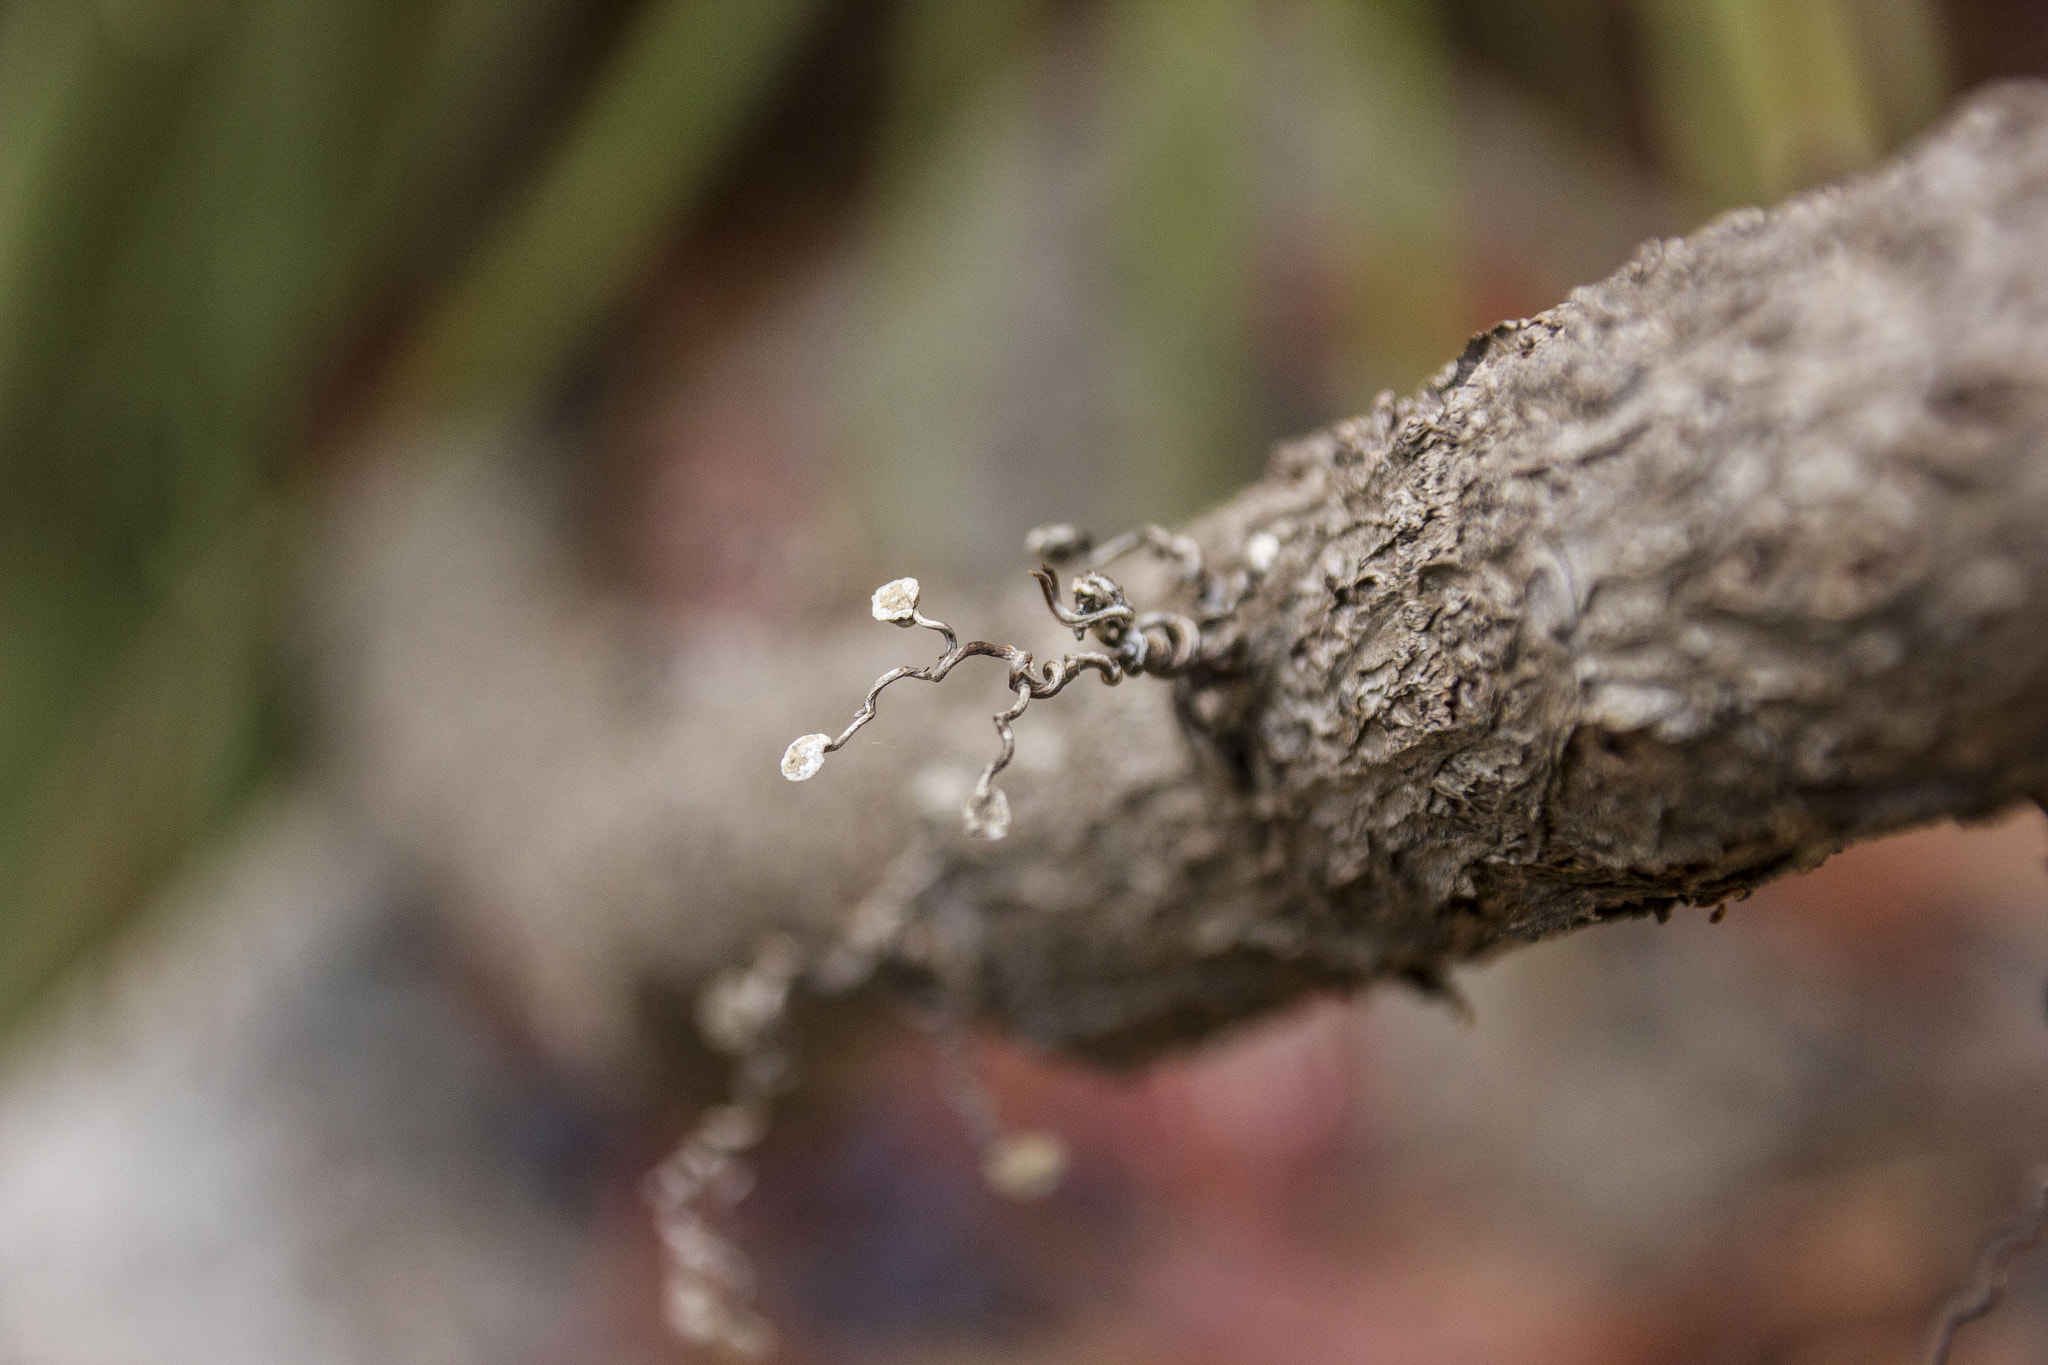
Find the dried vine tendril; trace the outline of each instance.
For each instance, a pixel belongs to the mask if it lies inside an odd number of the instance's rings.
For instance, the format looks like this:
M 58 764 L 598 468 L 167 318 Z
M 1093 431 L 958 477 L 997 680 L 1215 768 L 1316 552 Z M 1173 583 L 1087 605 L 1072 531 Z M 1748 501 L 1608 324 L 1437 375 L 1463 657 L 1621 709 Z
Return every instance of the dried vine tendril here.
M 677 1336 L 738 1360 L 758 1360 L 775 1353 L 777 1333 L 754 1303 L 755 1276 L 747 1256 L 718 1225 L 718 1214 L 744 1199 L 754 1180 L 748 1156 L 768 1132 L 775 1100 L 798 1080 L 787 1025 L 792 994 L 803 989 L 822 997 L 844 994 L 866 982 L 885 956 L 922 955 L 904 943 L 916 901 L 938 875 L 940 865 L 928 840 L 920 838 L 902 853 L 849 917 L 835 941 L 811 952 L 789 933 L 770 933 L 757 940 L 749 959 L 718 974 L 697 998 L 697 1028 L 708 1045 L 731 1059 L 732 1069 L 726 1101 L 706 1110 L 669 1156 L 648 1174 L 642 1188 L 666 1253 L 662 1297 L 666 1319 Z M 1013 1200 L 1042 1199 L 1059 1188 L 1067 1163 L 1066 1145 L 1055 1133 L 1008 1129 L 971 1063 L 963 1014 L 956 1004 L 918 1022 L 932 1031 L 943 1061 L 947 1096 L 981 1154 L 982 1176 L 992 1192 Z M 959 969 L 942 961 L 936 973 L 943 984 Z
M 992 718 L 1001 744 L 997 756 L 984 768 L 964 806 L 964 821 L 968 832 L 992 840 L 1006 836 L 1010 822 L 1008 799 L 993 782 L 1014 757 L 1014 723 L 1034 700 L 1051 698 L 1084 672 L 1094 671 L 1110 686 L 1135 673 L 1169 678 L 1186 673 L 1198 656 L 1202 633 L 1194 618 L 1173 611 L 1136 612 L 1120 584 L 1100 570 L 1111 562 L 1141 548 L 1175 563 L 1181 583 L 1195 589 L 1206 612 L 1224 607 L 1218 596 L 1229 588 L 1204 568 L 1200 549 L 1191 539 L 1148 525 L 1097 546 L 1072 526 L 1054 524 L 1031 532 L 1026 550 L 1045 561 L 1030 573 L 1040 585 L 1048 610 L 1080 640 L 1092 638 L 1102 649 L 1073 651 L 1040 663 L 1021 647 L 961 639 L 950 625 L 921 614 L 919 581 L 906 577 L 884 584 L 873 593 L 871 611 L 877 621 L 932 630 L 944 638 L 945 650 L 934 663 L 921 667 L 900 666 L 879 677 L 851 721 L 836 737 L 823 733 L 803 735 L 787 747 L 780 770 L 791 781 L 805 781 L 819 772 L 826 755 L 839 749 L 876 716 L 878 697 L 887 686 L 907 678 L 938 683 L 967 658 L 990 657 L 1004 661 L 1015 703 Z M 1054 564 L 1073 562 L 1083 568 L 1070 582 L 1071 607 L 1064 602 Z
M 2035 1171 L 2027 1205 L 2014 1221 L 1998 1229 L 1980 1246 L 1969 1282 L 1954 1293 L 1941 1306 L 1928 1335 L 1922 1356 L 1927 1365 L 1947 1365 L 1960 1329 L 1993 1311 L 2003 1297 L 2014 1260 L 2039 1243 L 2048 1232 L 2048 1169 Z
M 671 1155 L 647 1175 L 644 1192 L 666 1251 L 663 1309 L 671 1328 L 685 1340 L 714 1347 L 734 1357 L 758 1359 L 775 1350 L 775 1330 L 751 1304 L 755 1277 L 745 1255 L 715 1227 L 710 1211 L 736 1205 L 750 1189 L 753 1177 L 744 1155 L 765 1136 L 773 1099 L 793 1083 L 792 1063 L 782 1033 L 790 991 L 803 971 L 803 954 L 795 938 L 773 933 L 758 943 L 750 963 L 721 972 L 698 1001 L 698 1025 L 707 1043 L 734 1060 L 729 1100 L 707 1111 Z
M 793 990 L 832 996 L 857 988 L 891 957 L 930 961 L 930 950 L 914 947 L 915 906 L 941 870 L 936 847 L 921 834 L 850 914 L 836 940 L 809 953 L 789 934 L 771 933 L 757 942 L 749 960 L 717 975 L 698 1000 L 698 1026 L 707 1043 L 734 1063 L 727 1101 L 705 1112 L 669 1157 L 647 1175 L 645 1193 L 667 1252 L 663 1306 L 678 1336 L 740 1358 L 762 1358 L 775 1350 L 775 1332 L 753 1304 L 753 1274 L 744 1254 L 717 1226 L 717 1212 L 742 1200 L 752 1184 L 748 1154 L 765 1137 L 776 1098 L 795 1083 L 794 1061 L 785 1030 Z M 787 747 L 780 768 L 792 782 L 809 779 L 875 715 L 879 693 L 904 677 L 938 683 L 967 658 L 986 656 L 1004 661 L 1015 702 L 993 718 L 1002 747 L 975 785 L 963 811 L 968 831 L 993 840 L 1005 836 L 1010 820 L 1007 798 L 993 783 L 1015 753 L 1012 727 L 1032 700 L 1051 697 L 1087 670 L 1112 686 L 1131 674 L 1179 677 L 1194 667 L 1203 641 L 1201 627 L 1234 611 L 1253 579 L 1272 566 L 1281 542 L 1268 530 L 1246 537 L 1243 568 L 1225 576 L 1208 571 L 1195 541 L 1148 525 L 1097 546 L 1072 526 L 1054 525 L 1032 531 L 1026 549 L 1043 562 L 1032 573 L 1054 618 L 1101 649 L 1078 650 L 1040 664 L 1024 649 L 960 639 L 950 625 L 921 615 L 918 581 L 903 577 L 875 591 L 871 611 L 878 621 L 933 630 L 943 638 L 946 651 L 929 666 L 893 668 L 874 683 L 850 724 L 836 738 L 822 733 L 803 736 Z M 1052 1132 L 1008 1129 L 971 1063 L 957 963 L 936 973 L 957 1006 L 924 1021 L 941 1052 L 948 1097 L 980 1151 L 983 1179 L 994 1192 L 1015 1200 L 1041 1199 L 1059 1187 L 1068 1161 L 1065 1143 Z M 1173 564 L 1180 587 L 1194 596 L 1196 616 L 1134 610 L 1121 586 L 1101 571 L 1113 561 L 1141 549 Z M 1063 600 L 1054 564 L 1076 569 Z

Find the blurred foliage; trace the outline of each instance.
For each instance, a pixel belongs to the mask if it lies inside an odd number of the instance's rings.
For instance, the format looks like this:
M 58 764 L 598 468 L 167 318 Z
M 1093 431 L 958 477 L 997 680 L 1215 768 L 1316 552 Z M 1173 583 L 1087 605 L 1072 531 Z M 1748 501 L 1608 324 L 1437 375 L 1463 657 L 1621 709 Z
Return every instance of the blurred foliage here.
M 543 410 L 637 303 L 767 109 L 803 102 L 790 70 L 808 35 L 853 0 L 651 0 L 596 7 L 546 0 L 0 0 L 0 1022 L 104 932 L 283 754 L 279 628 L 320 452 L 400 418 L 497 420 Z M 1781 193 L 1865 163 L 1931 118 L 1953 82 L 1933 0 L 901 0 L 869 8 L 893 32 L 887 108 L 863 212 L 864 322 L 844 397 L 849 441 L 884 541 L 930 540 L 1027 409 L 1057 396 L 1114 438 L 1095 484 L 1111 511 L 1180 516 L 1246 476 L 1271 435 L 1415 380 L 1478 324 L 1457 152 L 1461 80 L 1515 83 L 1589 141 L 1653 161 L 1699 212 Z M 1053 328 L 1063 372 L 1018 374 L 1014 337 L 1022 324 Z M 1088 330 L 1065 334 L 1045 281 L 1080 278 Z
M 1251 320 L 1257 203 L 1255 139 L 1259 68 L 1246 57 L 1258 51 L 1258 7 L 1253 0 L 1116 0 L 1106 15 L 1104 91 L 1109 212 L 1107 255 L 1117 306 L 1112 376 L 1121 475 L 1159 497 L 1161 516 L 1181 517 L 1243 479 L 1258 444 L 1251 423 Z
M 857 476 L 870 486 L 855 493 L 885 541 L 895 550 L 947 536 L 947 512 L 965 501 L 963 452 L 987 447 L 998 402 L 997 386 L 1005 358 L 990 338 L 1001 337 L 1004 319 L 1024 310 L 1017 277 L 1029 271 L 1038 215 L 1034 215 L 1034 80 L 1048 41 L 1048 6 L 1041 0 L 995 0 L 968 6 L 953 0 L 910 0 L 902 7 L 889 68 L 890 105 L 876 178 L 864 344 L 850 368 L 847 403 L 862 456 Z
M 567 0 L 119 0 L 18 0 L 0 12 L 0 647 L 0 1019 L 10 1015 L 68 959 L 101 935 L 279 754 L 278 606 L 304 510 L 298 448 L 353 328 L 429 260 L 467 210 L 498 188 L 473 174 L 507 127 L 517 129 L 571 30 Z M 448 346 L 458 360 L 449 390 L 523 362 L 532 389 L 535 345 L 564 354 L 593 319 L 573 280 L 597 279 L 612 294 L 668 221 L 649 201 L 730 129 L 718 110 L 761 86 L 760 57 L 731 42 L 737 72 L 715 90 L 705 57 L 774 7 L 735 0 L 652 9 L 610 56 L 561 153 L 445 312 L 477 332 Z M 531 312 L 504 322 L 505 259 L 538 272 L 512 289 L 532 294 Z M 694 103 L 664 97 L 679 82 L 708 90 Z M 561 189 L 588 198 L 564 213 Z
M 1869 163 L 1879 147 L 1876 108 L 1855 49 L 1847 6 L 1839 0 L 1648 0 L 1643 9 L 1658 97 L 1659 129 L 1673 162 L 1698 191 L 1717 203 L 1777 197 L 1795 187 Z
M 1454 72 L 1456 61 L 1439 7 L 1428 0 L 1302 0 L 1281 35 L 1295 79 L 1291 82 L 1309 191 L 1308 230 L 1288 246 L 1301 253 L 1320 245 L 1335 295 L 1335 366 L 1315 407 L 1361 411 L 1381 389 L 1410 387 L 1457 350 L 1477 322 L 1465 275 Z M 1282 433 L 1304 425 L 1298 418 L 1280 423 Z
M 644 269 L 651 250 L 689 212 L 725 147 L 731 143 L 817 0 L 659 0 L 642 11 L 530 184 L 488 234 L 400 362 L 395 381 L 400 402 L 439 404 L 489 412 L 519 407 L 586 346 Z

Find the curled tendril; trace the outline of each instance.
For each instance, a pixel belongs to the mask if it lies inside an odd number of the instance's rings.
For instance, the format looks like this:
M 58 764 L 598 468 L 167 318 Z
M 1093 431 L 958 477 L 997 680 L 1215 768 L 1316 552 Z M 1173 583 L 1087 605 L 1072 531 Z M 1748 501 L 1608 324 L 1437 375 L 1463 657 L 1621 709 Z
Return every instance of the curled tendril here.
M 945 650 L 931 665 L 892 668 L 872 685 L 850 723 L 836 736 L 820 733 L 801 736 L 788 747 L 780 765 L 785 778 L 804 781 L 820 771 L 825 756 L 843 747 L 876 716 L 879 696 L 888 686 L 905 679 L 941 683 L 965 659 L 988 656 L 1004 662 L 1015 703 L 992 718 L 1001 744 L 998 754 L 982 771 L 962 812 L 969 832 L 989 839 L 1004 838 L 1010 823 L 1008 799 L 994 780 L 1011 762 L 1015 749 L 1013 725 L 1033 701 L 1053 697 L 1084 672 L 1095 671 L 1108 686 L 1135 674 L 1175 677 L 1190 669 L 1200 652 L 1201 628 L 1193 618 L 1171 611 L 1136 612 L 1121 586 L 1100 569 L 1139 548 L 1175 563 L 1181 584 L 1195 588 L 1206 608 L 1218 594 L 1218 580 L 1204 569 L 1200 549 L 1191 539 L 1148 525 L 1095 547 L 1087 535 L 1069 526 L 1050 526 L 1031 532 L 1026 548 L 1048 561 L 1029 573 L 1039 584 L 1049 611 L 1080 640 L 1092 638 L 1102 649 L 1074 651 L 1040 662 L 1020 647 L 961 639 L 949 625 L 920 613 L 921 588 L 915 578 L 897 579 L 875 590 L 871 613 L 880 622 L 932 630 L 943 638 Z M 1064 600 L 1052 563 L 1077 560 L 1085 567 L 1070 582 L 1071 607 Z
M 1124 533 L 1097 547 L 1086 533 L 1070 525 L 1060 524 L 1037 528 L 1026 538 L 1027 551 L 1053 563 L 1076 562 L 1087 569 L 1099 569 L 1142 547 L 1176 563 L 1182 583 L 1202 586 L 1208 578 L 1200 548 L 1190 537 L 1173 534 L 1156 525 L 1146 525 Z

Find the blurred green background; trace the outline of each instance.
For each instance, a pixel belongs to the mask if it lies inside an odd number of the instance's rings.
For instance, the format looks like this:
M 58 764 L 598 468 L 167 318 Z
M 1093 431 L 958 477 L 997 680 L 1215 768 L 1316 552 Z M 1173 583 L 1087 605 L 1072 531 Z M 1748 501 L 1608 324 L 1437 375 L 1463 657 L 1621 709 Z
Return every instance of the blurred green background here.
M 971 489 L 961 452 L 984 442 L 1012 315 L 1027 304 L 1047 155 L 1080 162 L 1085 209 L 1065 215 L 1107 343 L 1074 362 L 1112 440 L 1100 456 L 1112 509 L 1170 520 L 1246 478 L 1267 442 L 1417 381 L 1498 315 L 1544 307 L 1575 281 L 1569 250 L 1544 267 L 1486 221 L 1541 217 L 1497 167 L 1495 200 L 1474 212 L 1473 166 L 1499 154 L 1466 113 L 1488 91 L 1538 110 L 1586 160 L 1660 196 L 1652 217 L 1674 229 L 1866 165 L 1927 124 L 1959 88 L 1995 74 L 2048 69 L 2048 19 L 2027 0 L 528 0 L 0 0 L 0 1028 L 121 922 L 169 867 L 293 756 L 298 688 L 287 649 L 295 574 L 326 485 L 406 432 L 549 427 L 573 441 L 680 309 L 664 274 L 695 242 L 746 240 L 717 258 L 766 275 L 833 251 L 860 280 L 861 341 L 828 403 L 841 457 L 831 476 L 877 542 L 962 560 L 939 527 Z M 1047 378 L 1046 421 L 1073 385 Z

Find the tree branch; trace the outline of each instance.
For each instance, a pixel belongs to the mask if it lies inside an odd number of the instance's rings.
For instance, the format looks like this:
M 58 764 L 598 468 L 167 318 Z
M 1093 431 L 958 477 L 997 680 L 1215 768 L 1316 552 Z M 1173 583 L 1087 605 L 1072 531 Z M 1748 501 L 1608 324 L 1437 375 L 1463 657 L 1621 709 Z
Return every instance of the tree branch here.
M 363 574 L 343 662 L 347 711 L 370 738 L 357 772 L 393 832 L 497 906 L 498 928 L 544 996 L 627 999 L 634 973 L 687 977 L 736 954 L 736 939 L 771 922 L 827 935 L 916 840 L 918 931 L 897 956 L 898 979 L 943 976 L 984 1014 L 1044 1044 L 1117 1060 L 1138 1059 L 1300 995 L 1396 975 L 1431 985 L 1451 963 L 1604 919 L 1722 901 L 1864 838 L 1940 817 L 1980 818 L 2048 788 L 2048 86 L 1994 88 L 1900 161 L 1871 177 L 1645 248 L 1627 268 L 1539 317 L 1484 333 L 1423 392 L 1279 450 L 1265 478 L 1190 528 L 1214 565 L 1245 570 L 1247 538 L 1270 534 L 1280 549 L 1237 611 L 1206 628 L 1201 668 L 1182 683 L 1077 684 L 1021 721 L 1010 839 L 970 842 L 937 791 L 987 756 L 987 693 L 891 694 L 879 723 L 806 788 L 781 787 L 774 763 L 788 739 L 843 715 L 905 639 L 876 626 L 799 645 L 698 641 L 669 693 L 624 720 L 584 665 L 509 617 L 489 627 L 531 646 L 550 682 L 452 638 L 494 618 L 474 601 L 422 606 L 421 592 L 507 594 L 503 575 L 450 573 L 446 522 Z M 463 792 L 555 793 L 604 791 L 602 819 L 555 796 L 516 812 L 462 816 Z M 515 773 L 496 749 L 521 726 L 548 752 Z M 1020 593 L 1000 609 L 1013 624 L 1042 611 Z M 1156 583 L 1132 585 L 1134 601 L 1170 603 Z M 995 640 L 970 609 L 947 618 Z

